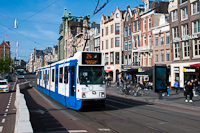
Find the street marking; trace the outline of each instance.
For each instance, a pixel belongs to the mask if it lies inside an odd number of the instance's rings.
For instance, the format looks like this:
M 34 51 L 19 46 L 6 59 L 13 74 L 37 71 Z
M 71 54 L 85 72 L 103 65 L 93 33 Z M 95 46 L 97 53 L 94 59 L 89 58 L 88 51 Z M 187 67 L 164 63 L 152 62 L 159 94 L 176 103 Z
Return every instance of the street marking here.
M 2 132 L 3 128 L 3 126 L 0 126 L 0 132 Z
M 102 128 L 98 128 L 99 131 L 112 131 L 110 129 Z
M 9 108 L 9 106 L 6 107 Z
M 10 106 L 10 103 L 8 103 L 8 106 Z
M 4 116 L 7 116 L 7 113 L 5 113 Z
M 73 133 L 77 132 L 75 133 L 87 132 L 86 130 L 68 130 L 69 133 L 72 133 L 75 132 Z
M 5 117 L 3 120 L 2 118 L 2 123 L 6 122 L 5 121 Z
M 8 109 L 4 110 L 7 112 L 8 112 Z

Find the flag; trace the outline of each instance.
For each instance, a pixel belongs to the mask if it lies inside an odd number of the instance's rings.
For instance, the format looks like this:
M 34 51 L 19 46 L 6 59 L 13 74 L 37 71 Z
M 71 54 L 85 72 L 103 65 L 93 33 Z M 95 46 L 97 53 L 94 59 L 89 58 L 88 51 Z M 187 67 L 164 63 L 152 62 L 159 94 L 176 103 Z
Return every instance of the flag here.
M 15 18 L 14 24 L 14 28 L 18 28 L 18 23 L 16 19 Z
M 16 47 L 19 47 L 19 44 L 17 40 Z

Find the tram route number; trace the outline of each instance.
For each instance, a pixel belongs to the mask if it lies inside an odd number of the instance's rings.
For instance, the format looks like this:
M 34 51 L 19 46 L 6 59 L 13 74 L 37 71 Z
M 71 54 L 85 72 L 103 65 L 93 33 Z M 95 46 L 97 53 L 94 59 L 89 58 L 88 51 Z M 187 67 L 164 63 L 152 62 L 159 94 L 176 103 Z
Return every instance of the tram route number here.
M 85 90 L 86 92 L 86 88 L 82 88 L 83 93 Z

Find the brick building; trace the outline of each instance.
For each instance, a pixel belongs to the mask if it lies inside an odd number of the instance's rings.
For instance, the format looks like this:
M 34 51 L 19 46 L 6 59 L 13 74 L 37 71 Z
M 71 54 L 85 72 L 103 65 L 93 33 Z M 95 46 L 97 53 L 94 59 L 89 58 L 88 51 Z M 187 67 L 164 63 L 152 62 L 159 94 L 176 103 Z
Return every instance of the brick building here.
M 5 55 L 8 55 L 10 58 L 10 42 L 8 41 L 3 41 L 0 46 L 0 58 L 3 58 L 4 56 L 4 47 L 5 49 Z

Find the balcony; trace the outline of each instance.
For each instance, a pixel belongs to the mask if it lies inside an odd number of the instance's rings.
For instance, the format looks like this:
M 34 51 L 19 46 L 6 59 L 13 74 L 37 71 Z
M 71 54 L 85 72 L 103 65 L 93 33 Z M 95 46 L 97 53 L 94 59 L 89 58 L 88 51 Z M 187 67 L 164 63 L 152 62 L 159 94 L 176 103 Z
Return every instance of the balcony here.
M 138 51 L 141 52 L 149 52 L 153 51 L 153 45 L 147 45 L 149 46 L 144 46 L 138 47 Z

